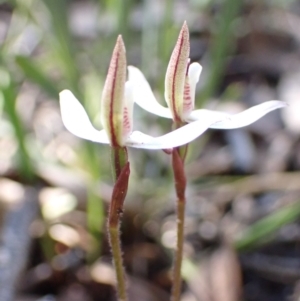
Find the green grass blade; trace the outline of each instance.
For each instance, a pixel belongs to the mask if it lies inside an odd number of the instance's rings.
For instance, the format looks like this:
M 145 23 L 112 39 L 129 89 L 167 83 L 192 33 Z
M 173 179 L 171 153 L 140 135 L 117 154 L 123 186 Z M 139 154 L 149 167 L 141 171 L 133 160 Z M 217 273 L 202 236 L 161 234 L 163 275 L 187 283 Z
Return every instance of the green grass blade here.
M 149 71 L 154 67 L 148 62 L 153 62 L 157 59 L 158 55 L 158 46 L 159 30 L 158 25 L 154 22 L 153 18 L 155 18 L 154 9 L 155 3 L 152 1 L 146 0 L 148 1 L 144 1 L 143 8 L 143 12 L 144 18 L 143 16 L 142 39 L 142 70 L 146 76 L 150 73 Z
M 223 74 L 226 62 L 226 58 L 232 50 L 234 46 L 233 39 L 234 41 L 232 22 L 235 20 L 238 13 L 243 2 L 239 0 L 226 0 L 223 4 L 223 8 L 219 17 L 220 19 L 216 30 L 217 34 L 215 36 L 213 40 L 211 52 L 211 60 L 212 64 L 209 79 L 208 77 L 207 85 L 204 89 L 202 93 L 200 98 L 201 102 L 200 105 L 203 106 L 204 102 L 209 98 L 214 95 L 215 91 L 219 84 Z
M 99 196 L 95 194 L 95 190 L 91 185 L 88 190 L 87 211 L 87 223 L 88 229 L 90 234 L 94 237 L 95 241 L 94 251 L 89 254 L 89 260 L 92 261 L 98 257 L 101 252 L 103 237 L 103 230 L 105 222 L 105 216 L 103 200 L 99 198 Z
M 76 53 L 72 37 L 69 29 L 68 22 L 68 1 L 64 0 L 52 0 L 50 1 L 44 0 L 45 4 L 49 10 L 51 17 L 51 21 L 53 33 L 53 42 L 49 44 L 52 48 L 54 55 L 58 59 L 60 66 L 64 73 L 64 75 L 68 81 L 71 89 L 80 99 L 81 95 L 79 87 L 80 77 L 79 72 L 77 68 L 76 57 Z
M 11 81 L 10 76 L 5 70 L 1 70 L 2 76 L 6 78 L 6 80 L 2 82 L 1 88 L 4 99 L 4 110 L 10 120 L 12 125 L 14 129 L 15 134 L 19 147 L 20 166 L 21 170 L 21 174 L 23 178 L 29 181 L 33 180 L 34 176 L 34 169 L 26 147 L 25 140 L 25 132 L 15 107 L 16 103 L 16 98 L 17 94 L 16 92 L 14 83 Z
M 25 75 L 25 76 L 38 85 L 53 98 L 58 98 L 58 94 L 59 92 L 56 86 L 43 72 L 33 61 L 33 60 L 28 57 L 22 56 L 17 56 L 15 59 L 17 64 L 22 70 Z
M 235 246 L 237 250 L 242 251 L 252 248 L 272 234 L 283 226 L 296 220 L 300 215 L 300 200 L 298 202 L 280 209 L 272 213 L 258 221 L 247 229 L 243 234 L 243 236 L 235 241 Z

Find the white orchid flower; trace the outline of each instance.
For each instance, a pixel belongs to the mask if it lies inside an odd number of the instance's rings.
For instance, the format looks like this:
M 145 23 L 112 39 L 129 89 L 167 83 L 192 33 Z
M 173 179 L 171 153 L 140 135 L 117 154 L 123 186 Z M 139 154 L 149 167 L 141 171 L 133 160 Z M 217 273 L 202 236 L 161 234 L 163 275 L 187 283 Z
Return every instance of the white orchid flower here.
M 161 105 L 156 99 L 151 89 L 149 84 L 142 73 L 138 68 L 131 66 L 128 67 L 129 73 L 129 79 L 134 85 L 133 95 L 135 103 L 144 109 L 156 115 L 167 118 L 173 119 L 176 124 L 191 123 L 214 118 L 221 121 L 209 125 L 209 128 L 220 129 L 233 129 L 246 126 L 256 121 L 268 113 L 279 108 L 285 107 L 287 103 L 275 100 L 268 101 L 250 108 L 237 114 L 232 115 L 224 112 L 214 111 L 203 109 L 194 110 L 195 100 L 195 89 L 203 67 L 197 62 L 190 64 L 189 54 L 190 50 L 189 31 L 185 21 L 180 32 L 177 42 L 170 59 L 165 78 L 165 98 L 168 108 Z
M 73 134 L 81 138 L 100 143 L 109 144 L 113 147 L 121 147 L 128 146 L 137 148 L 152 149 L 168 149 L 186 144 L 190 142 L 199 136 L 214 123 L 223 119 L 223 116 L 207 115 L 201 120 L 184 126 L 174 131 L 159 137 L 153 137 L 138 131 L 133 131 L 133 107 L 134 103 L 133 96 L 133 84 L 130 80 L 126 82 L 126 53 L 124 44 L 121 36 L 119 36 L 114 49 L 102 95 L 101 104 L 101 122 L 104 129 L 100 131 L 94 128 L 85 110 L 81 104 L 69 90 L 65 90 L 60 93 L 60 104 L 62 120 L 66 128 Z

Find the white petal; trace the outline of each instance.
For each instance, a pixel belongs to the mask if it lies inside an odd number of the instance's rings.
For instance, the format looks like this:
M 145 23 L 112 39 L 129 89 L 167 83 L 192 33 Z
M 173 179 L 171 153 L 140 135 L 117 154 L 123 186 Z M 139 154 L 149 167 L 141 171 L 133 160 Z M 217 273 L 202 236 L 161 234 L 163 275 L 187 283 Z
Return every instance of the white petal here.
M 133 83 L 134 87 L 133 96 L 134 94 L 134 99 L 135 103 L 145 110 L 155 115 L 163 117 L 172 119 L 172 115 L 170 109 L 165 107 L 158 103 L 153 93 L 149 84 L 142 73 L 138 68 L 132 66 L 128 66 L 128 75 L 129 81 Z
M 184 126 L 165 135 L 155 138 L 140 132 L 134 131 L 127 140 L 126 145 L 137 148 L 152 149 L 168 149 L 186 144 L 190 142 L 198 137 L 207 130 L 210 126 L 212 124 L 219 120 L 213 116 L 211 117 L 190 123 Z
M 195 96 L 196 84 L 198 83 L 202 69 L 202 67 L 199 63 L 195 62 L 189 66 L 189 68 L 188 73 L 190 85 L 190 93 L 192 101 L 192 106 L 194 107 L 195 100 Z
M 133 120 L 133 114 L 134 104 L 134 100 L 133 96 L 134 86 L 132 82 L 128 81 L 125 84 L 124 101 L 124 108 L 125 106 L 128 110 L 129 117 Z
M 218 117 L 220 122 L 221 121 L 224 119 L 229 118 L 233 115 L 224 112 L 218 111 L 209 110 L 205 109 L 200 109 L 192 111 L 186 120 L 188 122 L 193 122 L 199 120 L 203 119 L 201 118 L 206 118 L 209 116 L 213 117 L 214 116 Z
M 185 82 L 184 91 L 184 98 L 183 113 L 183 117 L 185 121 L 194 109 L 195 99 L 196 85 L 199 80 L 200 75 L 202 70 L 202 66 L 199 63 L 195 62 L 189 66 L 188 71 L 188 75 Z
M 214 116 L 218 117 L 223 120 L 211 125 L 210 128 L 219 129 L 233 129 L 237 128 L 244 127 L 253 123 L 268 113 L 276 109 L 282 108 L 288 105 L 284 102 L 272 100 L 272 101 L 265 102 L 259 105 L 254 106 L 240 113 L 236 114 L 230 114 L 222 112 L 217 111 L 201 110 L 196 110 L 191 113 L 189 117 L 189 121 L 201 120 L 202 116 L 208 114 L 211 116 L 216 115 Z
M 129 81 L 128 80 L 125 84 L 124 102 L 123 117 L 123 141 L 126 141 L 129 135 L 132 131 L 133 125 L 133 109 L 134 105 L 133 92 L 133 84 Z
M 69 90 L 64 90 L 59 94 L 60 98 L 60 104 L 62 119 L 63 123 L 68 130 L 74 135 L 84 139 L 90 140 L 95 142 L 108 144 L 109 142 L 108 138 L 104 130 L 100 131 L 96 130 L 92 125 L 89 119 L 85 110 L 81 104 Z
M 202 68 L 202 67 L 199 63 L 195 62 L 189 66 L 188 75 L 190 79 L 192 85 L 192 82 L 195 86 L 198 82 L 201 74 Z

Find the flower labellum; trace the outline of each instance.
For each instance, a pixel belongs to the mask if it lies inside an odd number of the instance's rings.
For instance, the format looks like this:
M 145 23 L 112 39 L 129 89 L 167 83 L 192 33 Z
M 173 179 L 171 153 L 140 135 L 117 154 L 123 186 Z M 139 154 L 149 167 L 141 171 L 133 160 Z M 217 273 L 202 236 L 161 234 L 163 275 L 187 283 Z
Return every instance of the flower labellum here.
M 131 66 L 128 67 L 129 75 L 129 79 L 133 84 L 133 95 L 135 103 L 144 109 L 156 115 L 167 118 L 173 119 L 175 123 L 180 125 L 186 123 L 191 123 L 197 121 L 214 119 L 219 121 L 210 125 L 209 128 L 222 129 L 232 129 L 246 126 L 256 121 L 268 113 L 276 109 L 285 107 L 287 103 L 275 100 L 266 102 L 234 115 L 223 112 L 213 111 L 204 109 L 194 110 L 196 85 L 198 81 L 202 70 L 202 66 L 198 62 L 190 63 L 189 54 L 190 49 L 189 34 L 188 28 L 186 22 L 184 22 L 170 60 L 167 70 L 165 80 L 165 98 L 168 108 L 161 105 L 156 99 L 151 89 L 149 84 L 142 73 L 138 68 Z

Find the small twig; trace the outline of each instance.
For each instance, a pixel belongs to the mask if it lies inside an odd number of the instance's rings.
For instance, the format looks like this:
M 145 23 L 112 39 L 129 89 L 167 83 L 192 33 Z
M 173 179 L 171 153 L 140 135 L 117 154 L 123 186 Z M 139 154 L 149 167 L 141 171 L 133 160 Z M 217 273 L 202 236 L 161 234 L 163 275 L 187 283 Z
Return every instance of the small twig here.
M 261 175 L 256 175 L 244 177 L 237 180 L 233 182 L 226 184 L 220 184 L 214 185 L 209 188 L 201 188 L 197 191 L 203 196 L 209 196 L 209 198 L 216 201 L 217 203 L 225 205 L 237 196 L 243 194 L 255 194 L 262 193 L 266 191 L 299 191 L 299 180 L 300 172 L 290 172 L 288 173 L 273 173 Z
M 26 263 L 28 257 L 30 241 L 30 236 L 28 230 L 30 225 L 36 216 L 38 209 L 38 194 L 33 188 L 27 188 L 23 198 L 16 206 L 16 207 L 7 212 L 4 222 L 1 239 L 0 252 L 0 301 L 12 301 L 14 298 L 16 283 Z

